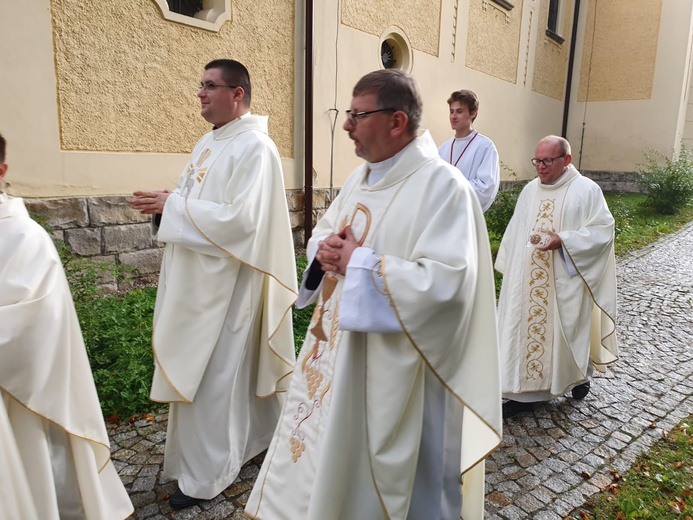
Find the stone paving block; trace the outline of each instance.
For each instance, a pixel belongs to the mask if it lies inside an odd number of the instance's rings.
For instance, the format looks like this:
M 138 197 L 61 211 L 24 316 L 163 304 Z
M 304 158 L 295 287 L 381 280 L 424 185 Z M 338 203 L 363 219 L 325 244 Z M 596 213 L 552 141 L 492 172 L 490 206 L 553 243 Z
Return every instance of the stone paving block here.
M 529 514 L 531 514 L 544 506 L 544 504 L 536 498 L 530 494 L 526 494 L 517 498 L 514 503 L 524 511 Z
M 533 515 L 533 520 L 563 520 L 561 516 L 551 511 L 539 511 Z
M 159 509 L 157 504 L 150 504 L 140 508 L 137 512 L 137 516 L 138 520 L 146 520 L 151 518 L 155 518 L 159 513 Z M 161 516 L 162 519 L 166 517 Z
M 505 520 L 523 520 L 527 518 L 527 514 L 515 505 L 510 505 L 500 510 L 498 514 Z
M 138 477 L 133 483 L 131 488 L 131 492 L 140 492 L 153 490 L 154 486 L 156 482 L 156 477 Z
M 556 494 L 543 486 L 533 488 L 530 492 L 535 498 L 544 504 L 548 504 L 556 498 Z
M 158 464 L 146 464 L 148 465 L 143 465 L 138 475 L 142 477 L 155 476 L 158 474 L 160 468 Z
M 512 480 L 508 480 L 497 485 L 496 489 L 501 492 L 514 494 L 520 492 L 521 489 L 516 482 Z
M 149 491 L 141 493 L 130 493 L 130 497 L 133 504 L 136 510 L 149 504 L 154 503 L 156 499 L 156 494 L 152 491 Z
M 544 483 L 545 487 L 556 493 L 563 493 L 567 491 L 571 486 L 562 479 L 558 477 L 552 477 L 545 480 Z
M 558 514 L 562 517 L 564 517 L 570 513 L 574 508 L 570 504 L 563 500 L 559 498 L 552 505 L 552 510 Z
M 497 491 L 495 491 L 486 496 L 486 500 L 487 500 L 494 505 L 500 507 L 504 507 L 510 504 L 512 500 L 503 494 Z
M 116 460 L 123 461 L 129 461 L 136 452 L 133 451 L 128 449 L 121 449 L 112 454 L 112 458 Z

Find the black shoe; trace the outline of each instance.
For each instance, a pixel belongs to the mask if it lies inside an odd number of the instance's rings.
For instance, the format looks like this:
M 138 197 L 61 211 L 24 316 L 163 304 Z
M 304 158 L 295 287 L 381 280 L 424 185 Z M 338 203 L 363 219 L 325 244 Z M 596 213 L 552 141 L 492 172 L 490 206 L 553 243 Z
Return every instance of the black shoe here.
M 502 404 L 502 417 L 506 419 L 525 412 L 531 412 L 534 408 L 534 403 L 530 402 L 527 403 L 509 400 Z
M 575 386 L 571 391 L 572 396 L 574 399 L 581 400 L 585 398 L 588 394 L 590 390 L 590 385 L 591 387 L 590 381 L 585 382 L 585 383 Z
M 169 504 L 172 509 L 177 510 L 193 506 L 199 504 L 200 499 L 192 497 L 185 495 L 179 488 L 169 497 Z

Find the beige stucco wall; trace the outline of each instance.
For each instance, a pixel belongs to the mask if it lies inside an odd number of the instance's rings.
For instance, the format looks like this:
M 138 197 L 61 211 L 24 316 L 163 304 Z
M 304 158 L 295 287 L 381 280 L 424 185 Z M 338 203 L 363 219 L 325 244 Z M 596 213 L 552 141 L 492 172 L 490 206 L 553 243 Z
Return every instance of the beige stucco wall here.
M 565 40 L 560 43 L 546 34 L 548 15 L 549 0 L 542 0 L 538 11 L 537 36 L 537 43 L 532 86 L 534 91 L 558 100 L 563 100 L 565 93 L 565 86 L 574 9 L 574 0 L 563 0 L 558 19 L 559 35 Z
M 438 49 L 441 6 L 441 0 L 402 0 L 395 2 L 388 0 L 341 0 L 341 23 L 345 25 L 379 37 L 390 25 L 397 25 L 408 35 L 413 48 L 431 55 L 438 56 Z
M 470 42 L 469 31 L 481 24 L 474 16 L 486 17 L 488 13 L 474 8 L 476 0 L 443 0 L 441 4 L 439 57 L 414 49 L 412 73 L 420 87 L 424 105 L 422 127 L 429 130 L 436 143 L 440 144 L 451 136 L 446 101 L 452 91 L 467 88 L 478 92 L 481 104 L 475 128 L 492 139 L 498 148 L 501 160 L 509 169 L 502 169 L 502 178 L 509 178 L 511 169 L 522 179 L 534 175 L 534 169 L 529 162 L 539 139 L 548 133 L 560 133 L 563 105 L 560 101 L 532 91 L 532 80 L 537 31 L 533 30 L 537 19 L 538 0 L 516 1 L 511 15 L 518 18 L 519 35 L 516 39 L 513 67 L 515 76 L 508 81 L 467 66 L 466 56 Z M 353 144 L 343 129 L 344 111 L 350 107 L 352 88 L 362 75 L 379 68 L 379 32 L 358 30 L 339 22 L 341 14 L 336 2 L 316 2 L 315 20 L 322 20 L 315 25 L 314 170 L 316 187 L 341 187 L 349 172 L 362 161 L 354 155 Z M 402 26 L 400 20 L 394 17 L 380 21 L 383 27 Z M 413 17 L 426 17 L 426 13 L 419 9 L 408 14 Z M 333 138 L 332 131 L 335 109 L 339 110 Z M 491 48 L 496 48 L 492 39 L 483 42 Z
M 523 8 L 523 0 L 514 1 L 514 8 L 509 11 L 490 0 L 470 0 L 468 14 L 468 26 L 466 56 L 466 66 L 508 82 L 515 83 L 517 76 Z
M 584 10 L 580 20 L 579 33 L 584 36 L 578 42 L 577 57 L 590 55 L 594 40 L 595 47 L 590 70 L 586 70 L 590 60 L 580 59 L 575 71 L 574 92 L 571 102 L 568 136 L 572 143 L 575 161 L 587 170 L 633 171 L 644 162 L 644 151 L 652 148 L 669 155 L 680 143 L 685 122 L 687 91 L 690 84 L 691 32 L 693 0 L 659 1 L 661 0 L 637 1 L 613 0 L 609 2 L 598 1 L 596 32 L 594 28 L 594 10 Z M 589 102 L 585 102 L 586 89 L 578 91 L 579 84 L 584 85 L 589 75 Z M 620 51 L 619 43 L 625 45 L 626 53 Z M 639 42 L 640 38 L 648 44 L 646 49 Z M 610 53 L 618 58 L 614 61 L 607 57 Z M 605 39 L 611 43 L 607 48 L 604 43 Z
M 582 53 L 582 64 L 580 78 L 579 101 L 614 101 L 647 99 L 651 98 L 660 32 L 660 16 L 662 9 L 662 0 L 612 0 L 597 2 L 589 2 L 586 15 L 585 34 L 585 46 Z M 667 2 L 673 4 L 678 2 Z
M 35 0 L 31 2 L 2 2 L 0 9 L 0 54 L 3 64 L 0 79 L 0 127 L 10 143 L 10 180 L 14 194 L 26 196 L 56 196 L 130 193 L 133 189 L 170 187 L 175 182 L 189 152 L 208 126 L 200 116 L 196 88 L 205 62 L 221 57 L 237 58 L 249 68 L 253 84 L 252 112 L 270 115 L 270 132 L 284 160 L 287 188 L 301 186 L 300 173 L 294 171 L 295 56 L 295 0 L 285 0 L 268 3 L 251 0 L 233 0 L 233 17 L 216 33 L 165 20 L 154 0 L 124 0 L 117 2 L 82 2 L 75 0 Z

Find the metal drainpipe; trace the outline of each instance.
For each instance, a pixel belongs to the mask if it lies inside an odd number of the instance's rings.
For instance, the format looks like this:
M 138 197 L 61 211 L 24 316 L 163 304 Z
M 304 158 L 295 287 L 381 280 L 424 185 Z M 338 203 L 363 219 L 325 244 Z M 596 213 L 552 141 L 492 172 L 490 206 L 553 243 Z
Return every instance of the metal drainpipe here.
M 571 39 L 571 46 L 569 54 L 568 70 L 567 75 L 563 115 L 562 130 L 561 136 L 567 139 L 567 131 L 569 111 L 573 71 L 575 58 L 577 34 L 578 28 L 580 4 L 580 0 L 575 0 L 574 15 Z
M 304 134 L 304 225 L 305 247 L 312 234 L 313 222 L 313 23 L 314 5 L 313 0 L 306 0 L 305 64 Z

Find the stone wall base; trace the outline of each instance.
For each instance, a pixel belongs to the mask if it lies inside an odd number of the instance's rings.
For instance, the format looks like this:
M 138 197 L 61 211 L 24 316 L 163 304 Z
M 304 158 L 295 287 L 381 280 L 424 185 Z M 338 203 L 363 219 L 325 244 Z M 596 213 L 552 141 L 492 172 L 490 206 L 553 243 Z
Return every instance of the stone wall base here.
M 634 172 L 616 172 L 598 171 L 582 170 L 581 173 L 587 177 L 595 181 L 602 189 L 604 193 L 641 193 L 642 191 L 636 182 L 637 174 Z M 527 180 L 515 181 L 510 180 L 501 182 L 500 190 L 510 190 L 519 184 L 522 185 L 528 182 Z
M 133 211 L 128 203 L 130 196 L 106 196 L 39 199 L 25 199 L 27 206 L 31 215 L 52 230 L 54 239 L 64 242 L 74 255 L 99 261 L 113 262 L 117 266 L 129 266 L 130 276 L 125 280 L 111 274 L 105 274 L 102 280 L 103 287 L 110 291 L 122 291 L 138 285 L 149 285 L 156 284 L 162 256 L 162 245 L 153 239 L 149 216 Z M 605 192 L 615 192 L 632 193 L 639 192 L 634 173 L 616 172 L 594 172 L 588 171 L 583 173 L 597 182 Z M 298 252 L 303 250 L 305 237 L 304 226 L 304 190 L 287 190 L 286 194 L 295 248 Z M 329 189 L 313 189 L 313 225 L 322 217 L 330 202 Z M 510 189 L 520 181 L 503 181 L 500 189 Z M 340 190 L 333 190 L 334 197 Z
M 153 239 L 150 216 L 132 210 L 128 202 L 131 196 L 104 196 L 37 199 L 24 199 L 27 207 L 32 216 L 52 232 L 54 240 L 64 242 L 74 256 L 112 263 L 118 266 L 128 266 L 129 277 L 122 279 L 109 272 L 104 274 L 100 285 L 109 292 L 123 291 L 135 286 L 156 284 L 162 256 L 162 245 Z M 287 200 L 294 243 L 297 250 L 302 250 L 304 245 L 304 190 L 287 190 Z M 314 223 L 321 217 L 329 204 L 329 189 L 314 190 L 313 211 Z

